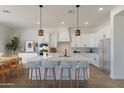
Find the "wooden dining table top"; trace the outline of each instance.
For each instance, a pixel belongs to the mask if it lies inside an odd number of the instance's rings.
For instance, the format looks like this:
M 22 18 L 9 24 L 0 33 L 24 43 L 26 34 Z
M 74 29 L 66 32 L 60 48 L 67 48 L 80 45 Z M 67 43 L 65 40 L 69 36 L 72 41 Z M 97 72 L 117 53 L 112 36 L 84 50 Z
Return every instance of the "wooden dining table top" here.
M 6 63 L 12 62 L 16 60 L 20 60 L 21 58 L 15 55 L 11 55 L 11 56 L 4 57 L 0 57 L 0 65 L 2 65 Z

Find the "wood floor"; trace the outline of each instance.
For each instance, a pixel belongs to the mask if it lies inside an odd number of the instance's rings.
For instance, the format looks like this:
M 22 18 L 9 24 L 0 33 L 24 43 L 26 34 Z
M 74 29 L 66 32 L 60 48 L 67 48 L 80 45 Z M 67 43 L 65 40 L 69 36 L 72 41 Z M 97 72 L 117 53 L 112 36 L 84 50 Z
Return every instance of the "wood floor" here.
M 90 68 L 90 77 L 88 81 L 86 82 L 84 82 L 80 81 L 79 88 L 88 88 L 86 87 L 91 88 L 122 88 L 120 87 L 124 88 L 124 80 L 113 80 L 110 78 L 109 77 L 107 74 L 91 65 Z M 13 76 L 10 77 L 12 78 L 8 78 L 6 82 L 7 82 L 6 85 L 2 83 L 0 83 L 0 87 L 2 88 L 3 87 L 20 88 L 23 88 L 21 87 L 26 88 L 50 88 L 54 87 L 53 84 L 53 82 L 51 81 L 37 81 L 39 82 L 33 81 L 34 82 L 28 81 L 26 79 L 26 73 L 19 72 L 19 75 Z M 71 81 L 63 81 L 62 86 L 62 88 L 69 88 L 71 87 L 70 82 Z M 55 87 L 58 88 L 59 88 L 59 81 L 54 82 L 56 83 Z M 76 81 L 73 81 L 73 88 L 74 88 L 78 87 L 76 85 Z

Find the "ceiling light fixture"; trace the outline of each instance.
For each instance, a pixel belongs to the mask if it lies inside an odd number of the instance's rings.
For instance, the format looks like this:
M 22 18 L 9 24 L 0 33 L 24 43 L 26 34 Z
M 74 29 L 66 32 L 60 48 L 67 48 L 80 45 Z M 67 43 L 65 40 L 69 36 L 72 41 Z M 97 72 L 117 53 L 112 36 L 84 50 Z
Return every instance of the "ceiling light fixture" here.
M 103 8 L 102 7 L 97 10 L 102 11 L 103 11 Z
M 81 5 L 76 5 L 77 11 L 77 15 L 76 20 L 77 18 L 77 24 L 75 32 L 75 36 L 80 36 L 79 23 L 79 18 L 78 13 L 78 9 L 80 6 Z
M 88 25 L 89 24 L 88 21 L 85 21 L 85 25 Z
M 62 26 L 64 23 L 64 21 L 61 21 Z
M 43 36 L 44 34 L 44 32 L 42 28 L 42 11 L 43 5 L 39 5 L 40 9 L 40 24 L 39 22 L 40 26 L 40 30 L 39 28 L 38 33 L 39 36 Z
M 41 23 L 38 21 L 35 23 L 38 25 Z
M 8 10 L 2 10 L 3 13 L 9 13 L 7 14 L 12 13 Z

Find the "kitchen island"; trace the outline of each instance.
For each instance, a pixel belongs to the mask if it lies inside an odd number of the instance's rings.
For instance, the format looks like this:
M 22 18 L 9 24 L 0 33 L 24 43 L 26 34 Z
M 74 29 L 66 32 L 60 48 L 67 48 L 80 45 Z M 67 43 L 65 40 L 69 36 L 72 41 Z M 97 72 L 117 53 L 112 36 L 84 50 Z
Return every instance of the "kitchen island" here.
M 44 74 L 44 69 L 43 65 L 45 61 L 57 62 L 56 63 L 56 67 L 55 65 L 56 71 L 56 80 L 60 80 L 60 69 L 61 61 L 68 62 L 72 61 L 70 62 L 72 62 L 71 66 L 72 64 L 71 76 L 73 80 L 75 76 L 75 73 L 76 67 L 79 61 L 85 62 L 84 61 L 89 63 L 91 63 L 89 62 L 94 60 L 92 59 L 80 54 L 73 54 L 69 55 L 66 57 L 62 55 L 56 54 L 50 54 L 47 56 L 39 56 L 33 57 L 29 59 L 28 58 L 28 62 L 35 62 L 40 66 L 41 72 L 41 76 L 43 80 Z M 66 76 L 67 74 L 66 70 L 63 74 Z M 29 79 L 31 79 L 31 77 L 30 73 L 31 73 L 30 71 L 29 75 Z M 35 71 L 33 71 L 33 76 L 35 76 Z M 50 70 L 49 73 L 50 77 L 52 73 L 51 72 Z M 36 80 L 36 77 L 33 77 L 32 79 L 35 80 Z M 63 78 L 66 80 L 68 80 L 68 78 Z M 52 80 L 52 78 L 48 78 L 51 80 Z M 79 78 L 82 79 L 84 78 Z

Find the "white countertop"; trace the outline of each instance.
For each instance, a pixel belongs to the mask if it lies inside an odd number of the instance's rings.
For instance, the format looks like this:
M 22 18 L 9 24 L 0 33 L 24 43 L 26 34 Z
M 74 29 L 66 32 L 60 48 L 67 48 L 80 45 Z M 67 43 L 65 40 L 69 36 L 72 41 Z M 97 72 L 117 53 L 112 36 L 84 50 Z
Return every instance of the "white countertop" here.
M 49 56 L 39 56 L 33 57 L 27 60 L 31 61 L 35 61 L 38 60 L 36 61 L 41 60 L 56 61 L 79 61 L 77 60 L 82 61 L 88 61 L 88 62 L 93 60 L 93 59 L 82 54 L 72 54 L 68 57 L 65 57 L 61 55 L 61 56 L 56 53 L 52 54 L 49 54 Z

